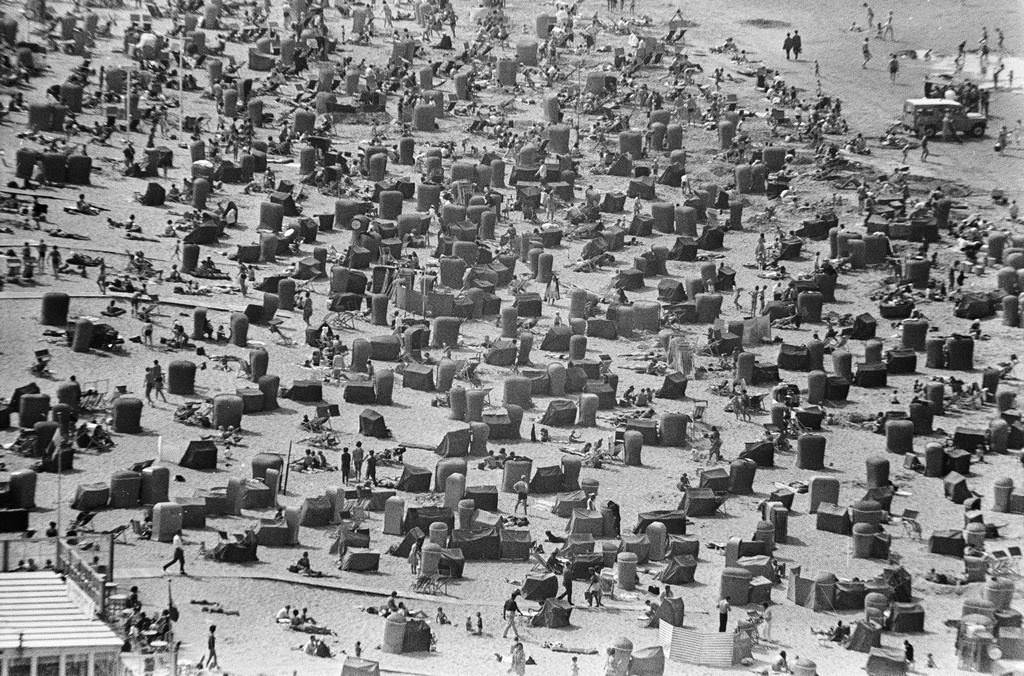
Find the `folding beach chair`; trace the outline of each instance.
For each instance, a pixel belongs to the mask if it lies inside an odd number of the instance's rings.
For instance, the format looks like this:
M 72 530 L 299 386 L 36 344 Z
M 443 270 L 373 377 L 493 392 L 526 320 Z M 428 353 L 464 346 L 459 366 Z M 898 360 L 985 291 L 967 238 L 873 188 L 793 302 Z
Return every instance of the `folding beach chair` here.
M 922 540 L 922 529 L 917 519 L 919 515 L 918 510 L 908 509 L 904 509 L 903 513 L 897 516 L 907 535 L 913 539 L 918 540 Z
M 1008 564 L 1008 570 L 1015 574 L 1019 574 L 1019 567 L 1023 557 L 1022 554 L 1022 548 L 1019 546 L 1008 546 L 1007 550 L 1010 560 Z
M 992 575 L 997 575 L 1008 574 L 1010 570 L 1011 557 L 1006 550 L 992 550 L 988 552 L 988 573 Z

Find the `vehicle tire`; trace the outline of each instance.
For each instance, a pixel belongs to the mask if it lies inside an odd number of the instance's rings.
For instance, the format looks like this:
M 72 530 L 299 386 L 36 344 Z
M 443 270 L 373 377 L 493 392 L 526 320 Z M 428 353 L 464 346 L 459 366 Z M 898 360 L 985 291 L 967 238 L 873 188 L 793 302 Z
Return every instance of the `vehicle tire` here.
M 974 126 L 970 129 L 970 133 L 972 137 L 977 138 L 983 138 L 985 135 L 985 127 L 979 124 Z
M 923 128 L 922 131 L 925 136 L 929 138 L 932 138 L 936 136 L 937 130 L 934 126 L 928 125 Z

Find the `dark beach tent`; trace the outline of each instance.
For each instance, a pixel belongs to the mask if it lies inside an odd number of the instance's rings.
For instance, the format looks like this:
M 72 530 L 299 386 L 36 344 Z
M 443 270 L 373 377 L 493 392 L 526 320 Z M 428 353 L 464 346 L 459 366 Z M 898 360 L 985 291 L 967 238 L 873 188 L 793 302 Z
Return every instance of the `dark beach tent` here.
M 372 409 L 364 409 L 359 416 L 359 431 L 361 435 L 383 439 L 391 438 L 391 431 L 386 427 L 384 416 L 378 412 Z
M 451 549 L 442 549 L 440 561 L 438 563 L 439 573 L 455 579 L 462 578 L 465 566 L 465 559 L 461 550 L 457 548 Z
M 665 168 L 658 179 L 659 184 L 677 188 L 681 186 L 683 173 L 682 169 L 678 166 L 673 164 Z
M 554 352 L 568 352 L 569 348 L 570 338 L 572 335 L 572 331 L 570 327 L 565 325 L 559 325 L 550 327 L 539 348 L 543 351 Z
M 577 418 L 577 407 L 574 401 L 562 399 L 557 399 L 549 402 L 547 410 L 539 423 L 543 425 L 559 427 L 572 426 Z
M 347 656 L 343 665 L 341 676 L 380 676 L 379 663 L 354 656 Z
M 725 498 L 719 498 L 711 489 L 703 488 L 687 488 L 678 508 L 683 511 L 688 516 L 698 517 L 705 516 L 710 516 L 716 513 L 723 502 Z
M 418 507 L 407 507 L 404 525 L 406 531 L 416 527 L 425 532 L 429 532 L 431 524 L 438 522 L 446 524 L 450 533 L 454 528 L 454 516 L 451 510 L 444 507 L 427 505 Z
M 529 484 L 530 492 L 534 494 L 550 494 L 560 492 L 562 484 L 562 471 L 560 466 L 556 465 L 555 466 L 539 467 L 535 469 L 534 474 Z
M 418 528 L 412 528 L 406 532 L 401 541 L 389 548 L 388 553 L 393 556 L 403 558 L 407 558 L 415 543 L 422 542 L 425 536 L 422 530 Z
M 664 303 L 672 304 L 684 302 L 687 298 L 683 284 L 678 280 L 671 278 L 664 278 L 658 282 L 658 300 Z
M 871 652 L 872 648 L 877 648 L 881 646 L 881 638 L 882 628 L 878 623 L 868 620 L 862 620 L 855 623 L 846 647 L 848 650 L 865 653 Z
M 644 288 L 644 276 L 643 272 L 635 268 L 631 268 L 618 273 L 614 280 L 613 284 L 614 288 L 629 291 Z
M 678 236 L 669 254 L 669 259 L 678 261 L 691 262 L 697 260 L 698 250 L 697 241 L 691 237 L 685 236 Z
M 685 611 L 685 605 L 683 599 L 679 597 L 668 596 L 661 599 L 655 619 L 663 621 L 672 626 L 679 627 L 683 626 Z M 675 557 L 679 559 L 692 559 L 692 564 L 695 568 L 697 561 L 692 557 Z M 667 584 L 674 584 L 666 580 L 662 577 L 657 578 Z M 673 564 L 674 558 L 668 565 L 670 568 Z M 692 582 L 692 573 L 690 582 Z
M 965 542 L 962 530 L 936 530 L 930 535 L 928 550 L 931 553 L 962 558 L 965 546 Z
M 423 652 L 429 652 L 432 641 L 432 636 L 430 628 L 425 621 L 417 619 L 410 619 L 406 622 L 402 650 L 403 653 Z
M 877 323 L 874 317 L 868 313 L 864 313 L 859 315 L 854 319 L 854 323 L 850 334 L 850 338 L 856 340 L 868 340 L 874 338 L 876 333 Z
M 748 459 L 753 461 L 760 467 L 774 467 L 774 455 L 775 447 L 773 443 L 769 441 L 758 441 L 756 442 L 747 442 L 745 450 L 739 454 L 739 459 Z
M 489 527 L 470 530 L 457 529 L 452 531 L 450 543 L 451 547 L 461 549 L 466 560 L 500 560 L 500 541 L 497 528 Z
M 144 206 L 151 206 L 156 207 L 165 205 L 166 195 L 166 190 L 158 183 L 154 182 L 150 182 L 147 187 L 146 192 L 140 197 L 140 203 Z
M 956 306 L 954 313 L 956 317 L 967 319 L 983 319 L 994 315 L 994 305 L 991 299 L 987 296 L 983 294 L 967 294 L 960 299 Z
M 557 596 L 559 586 L 558 579 L 553 573 L 529 573 L 526 577 L 521 588 L 525 600 L 529 601 L 542 602 L 547 599 Z
M 570 517 L 575 509 L 585 509 L 588 503 L 588 495 L 582 490 L 578 490 L 559 494 L 556 498 L 554 506 L 552 508 L 552 513 L 558 516 L 565 518 Z
M 698 248 L 705 250 L 717 250 L 723 248 L 724 238 L 724 232 L 721 228 L 713 227 L 707 227 L 701 234 L 697 241 Z
M 343 556 L 341 564 L 341 570 L 353 572 L 374 572 L 379 570 L 379 553 L 371 551 L 355 549 L 349 549 Z
M 178 465 L 191 469 L 202 470 L 216 470 L 218 454 L 216 444 L 210 440 L 197 440 L 190 442 L 186 450 Z
M 682 535 L 686 534 L 686 514 L 681 510 L 653 510 L 651 511 L 641 512 L 638 516 L 638 521 L 632 532 L 639 534 L 645 533 L 648 526 L 653 523 L 658 522 L 662 523 L 665 527 L 668 534 L 677 535 Z
M 428 469 L 412 465 L 406 464 L 405 463 L 402 474 L 396 487 L 398 490 L 415 493 L 420 493 L 429 492 L 432 479 L 432 472 Z
M 499 535 L 500 553 L 501 558 L 505 560 L 518 560 L 525 561 L 529 559 L 532 548 L 532 539 L 530 531 L 525 529 L 505 529 L 503 528 L 498 531 Z
M 803 243 L 803 239 L 797 238 L 784 238 L 781 243 L 779 258 L 783 260 L 799 260 Z
M 250 531 L 242 541 L 222 541 L 214 548 L 212 558 L 217 561 L 232 563 L 248 563 L 258 561 L 257 552 L 257 545 Z
M 904 676 L 907 672 L 907 664 L 902 652 L 877 647 L 870 649 L 868 660 L 864 668 L 869 676 Z
M 543 606 L 539 612 L 532 618 L 531 625 L 536 627 L 559 628 L 569 626 L 572 607 L 567 601 L 563 601 L 553 598 L 548 598 L 543 601 Z
M 196 227 L 183 238 L 184 243 L 207 245 L 216 244 L 219 236 L 219 230 L 217 226 L 211 225 L 200 225 Z
M 470 427 L 448 431 L 436 449 L 436 453 L 443 457 L 464 457 L 468 455 L 471 438 Z
M 777 361 L 777 365 L 781 369 L 793 371 L 805 371 L 809 369 L 810 359 L 808 348 L 802 345 L 795 345 L 783 343 L 780 348 Z
M 662 386 L 656 394 L 657 398 L 674 399 L 684 399 L 686 396 L 686 391 L 688 382 L 688 378 L 682 373 L 674 372 L 666 374 Z
M 656 578 L 665 584 L 672 585 L 688 584 L 694 582 L 694 576 L 698 563 L 697 559 L 689 555 L 674 556 L 669 560 L 666 566 Z

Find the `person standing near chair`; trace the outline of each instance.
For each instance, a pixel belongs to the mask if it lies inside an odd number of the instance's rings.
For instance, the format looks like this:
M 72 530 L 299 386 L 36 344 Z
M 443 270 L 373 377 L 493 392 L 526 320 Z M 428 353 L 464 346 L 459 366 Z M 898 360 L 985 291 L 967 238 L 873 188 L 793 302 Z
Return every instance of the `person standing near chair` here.
M 173 537 L 172 542 L 174 549 L 174 553 L 172 559 L 163 565 L 163 570 L 165 571 L 176 563 L 179 563 L 179 571 L 182 576 L 187 575 L 185 568 L 184 542 L 182 538 L 182 531 L 178 530 Z
M 520 505 L 522 505 L 525 517 L 527 514 L 527 508 L 529 491 L 529 487 L 526 481 L 526 475 L 522 475 L 519 481 L 515 482 L 513 489 L 517 496 L 517 501 L 514 507 L 513 514 L 517 513 Z
M 762 633 L 762 637 L 764 640 L 771 641 L 771 633 L 773 614 L 769 603 L 765 603 L 763 606 L 762 618 L 764 627 Z
M 559 599 L 565 598 L 570 605 L 574 605 L 572 599 L 573 581 L 572 568 L 570 565 L 566 565 L 563 570 L 562 580 L 563 592 L 556 598 Z
M 377 482 L 376 472 L 377 459 L 372 449 L 366 459 L 366 480 L 375 486 Z
M 348 447 L 344 447 L 341 454 L 340 463 L 341 472 L 342 472 L 343 483 L 347 484 L 350 482 L 351 470 L 351 456 Z
M 413 544 L 410 550 L 408 561 L 409 562 L 412 575 L 417 575 L 419 569 L 421 546 L 420 542 L 418 541 Z
M 309 325 L 313 310 L 313 305 L 311 295 L 307 293 L 303 307 L 302 312 L 303 320 L 306 325 Z
M 723 634 L 726 630 L 728 622 L 728 616 L 730 609 L 730 597 L 725 597 L 718 602 L 719 624 L 719 632 Z

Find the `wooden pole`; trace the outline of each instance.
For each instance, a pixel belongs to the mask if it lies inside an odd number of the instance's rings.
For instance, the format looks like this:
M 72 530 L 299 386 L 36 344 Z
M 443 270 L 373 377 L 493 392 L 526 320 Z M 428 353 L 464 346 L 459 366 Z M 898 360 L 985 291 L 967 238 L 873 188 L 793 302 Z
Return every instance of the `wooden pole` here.
M 131 131 L 131 102 L 132 80 L 132 69 L 127 69 L 126 85 L 125 108 L 127 130 L 128 129 L 129 134 Z
M 184 79 L 185 39 L 183 34 L 181 41 L 179 51 L 179 134 L 183 133 L 185 115 L 184 102 Z
M 285 473 L 284 480 L 282 488 L 282 494 L 287 494 L 287 486 L 290 473 L 290 460 L 292 452 L 292 442 L 289 442 L 287 457 L 285 468 Z

